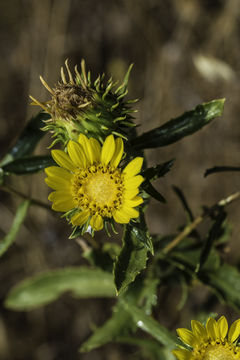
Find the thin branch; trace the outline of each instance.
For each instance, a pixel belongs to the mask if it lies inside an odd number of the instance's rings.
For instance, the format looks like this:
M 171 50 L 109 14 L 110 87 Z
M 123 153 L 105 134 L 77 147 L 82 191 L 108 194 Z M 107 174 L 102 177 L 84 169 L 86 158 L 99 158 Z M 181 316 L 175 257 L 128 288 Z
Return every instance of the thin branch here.
M 39 200 L 28 197 L 27 195 L 20 192 L 8 186 L 0 186 L 0 190 L 4 191 L 11 194 L 21 198 L 25 200 L 30 200 L 32 206 L 33 205 L 39 206 L 48 210 L 51 210 L 51 206 Z
M 206 210 L 191 223 L 185 227 L 181 233 L 176 237 L 174 238 L 172 242 L 167 245 L 163 251 L 166 254 L 172 250 L 174 248 L 187 236 L 207 217 L 212 214 L 212 213 L 215 209 L 219 207 L 223 207 L 227 205 L 240 198 L 240 191 L 239 191 L 232 194 L 226 198 L 221 200 L 216 204 L 213 205 L 213 206 Z

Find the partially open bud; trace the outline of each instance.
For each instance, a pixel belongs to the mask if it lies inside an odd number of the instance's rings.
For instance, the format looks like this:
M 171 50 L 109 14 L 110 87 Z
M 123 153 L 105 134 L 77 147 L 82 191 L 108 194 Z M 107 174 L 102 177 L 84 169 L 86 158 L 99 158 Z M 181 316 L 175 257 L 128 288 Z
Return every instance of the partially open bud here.
M 98 139 L 102 142 L 110 133 L 125 138 L 129 137 L 131 130 L 134 126 L 130 113 L 135 111 L 130 108 L 130 104 L 137 100 L 124 101 L 124 97 L 127 93 L 127 84 L 132 65 L 129 68 L 122 84 L 117 89 L 111 78 L 105 83 L 103 81 L 105 75 L 99 76 L 92 84 L 90 72 L 86 73 L 85 60 L 81 61 L 81 73 L 78 72 L 77 65 L 75 67 L 73 76 L 70 70 L 66 59 L 65 64 L 68 76 L 67 78 L 62 66 L 61 71 L 61 79 L 55 87 L 51 88 L 40 75 L 41 82 L 51 94 L 51 99 L 45 102 L 41 102 L 30 96 L 33 101 L 33 104 L 41 106 L 43 110 L 51 115 L 50 119 L 46 121 L 46 125 L 42 130 L 51 131 L 55 139 L 52 145 L 60 141 L 65 147 L 69 140 L 77 140 L 80 133 L 86 134 L 89 137 L 94 137 Z

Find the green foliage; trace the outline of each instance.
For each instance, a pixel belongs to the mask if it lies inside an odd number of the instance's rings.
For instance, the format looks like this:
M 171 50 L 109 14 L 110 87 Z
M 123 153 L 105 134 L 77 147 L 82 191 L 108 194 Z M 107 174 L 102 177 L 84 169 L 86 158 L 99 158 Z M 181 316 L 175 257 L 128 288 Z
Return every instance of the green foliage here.
M 128 336 L 131 328 L 133 328 L 133 324 L 131 321 L 131 317 L 128 312 L 124 310 L 123 306 L 120 304 L 114 308 L 113 316 L 101 327 L 95 330 L 94 334 L 84 343 L 82 345 L 80 349 L 81 352 L 86 352 L 90 351 L 107 343 L 116 340 L 120 336 Z
M 145 314 L 143 310 L 129 303 L 124 303 L 124 307 L 126 311 L 130 314 L 133 321 L 136 326 L 145 332 L 149 334 L 163 345 L 171 349 L 176 348 L 177 338 L 163 326 L 161 325 L 155 320 L 149 316 Z
M 215 166 L 215 167 L 208 169 L 205 171 L 204 176 L 206 177 L 212 174 L 214 174 L 220 172 L 238 172 L 240 171 L 240 167 L 230 166 Z
M 31 201 L 27 200 L 20 204 L 15 215 L 15 217 L 12 225 L 11 228 L 8 233 L 0 242 L 0 256 L 2 256 L 14 242 L 17 236 L 21 226 L 27 214 L 30 203 L 30 202 Z
M 145 269 L 149 251 L 153 252 L 151 240 L 146 227 L 143 214 L 142 213 L 140 223 L 136 223 L 135 225 L 126 225 L 123 237 L 123 246 L 115 264 L 114 271 L 114 276 L 116 287 L 117 293 L 121 294 L 143 269 Z
M 93 269 L 84 267 L 76 268 L 67 268 L 54 270 L 33 276 L 33 277 L 23 281 L 11 290 L 6 299 L 5 304 L 8 308 L 20 311 L 25 310 L 30 310 L 47 304 L 57 299 L 62 294 L 68 291 L 75 297 L 81 298 L 96 297 L 114 297 L 115 293 L 113 281 L 111 274 L 102 271 L 98 269 Z
M 214 100 L 210 102 L 199 105 L 193 110 L 186 112 L 181 116 L 170 121 L 159 127 L 149 131 L 139 136 L 132 140 L 132 145 L 135 149 L 139 150 L 164 146 L 169 145 L 179 140 L 184 137 L 192 134 L 199 130 L 206 125 L 212 120 L 217 117 L 221 115 L 223 111 L 224 99 Z
M 150 181 L 153 180 L 155 180 L 163 176 L 170 171 L 174 163 L 174 159 L 171 160 L 161 164 L 156 165 L 152 167 L 148 168 L 142 172 L 143 177 Z
M 10 162 L 15 159 L 18 159 L 31 154 L 35 148 L 37 144 L 42 138 L 44 136 L 44 132 L 40 129 L 44 126 L 44 121 L 48 120 L 51 117 L 47 114 L 41 112 L 34 117 L 28 122 L 17 140 L 13 146 L 6 155 L 0 164 L 2 166 Z
M 2 165 L 2 169 L 4 172 L 18 175 L 29 174 L 37 172 L 42 170 L 47 167 L 51 166 L 56 165 L 56 164 L 52 157 L 48 155 L 40 155 L 38 156 L 33 156 L 29 157 L 19 158 L 10 162 L 3 166 Z
M 201 277 L 201 280 L 209 286 L 213 290 L 223 303 L 225 303 L 239 310 L 240 306 L 240 274 L 238 270 L 234 267 L 227 264 L 223 264 L 214 271 L 208 272 L 204 272 Z

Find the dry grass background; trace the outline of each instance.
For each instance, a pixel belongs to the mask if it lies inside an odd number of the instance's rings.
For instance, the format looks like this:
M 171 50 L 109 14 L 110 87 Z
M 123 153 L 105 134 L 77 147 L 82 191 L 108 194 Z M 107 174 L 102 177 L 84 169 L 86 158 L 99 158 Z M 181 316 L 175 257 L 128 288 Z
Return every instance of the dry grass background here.
M 52 85 L 58 81 L 60 67 L 67 57 L 72 66 L 84 58 L 95 76 L 101 71 L 120 79 L 131 62 L 135 63 L 129 86 L 130 98 L 139 98 L 136 122 L 141 124 L 138 131 L 145 131 L 157 126 L 202 102 L 223 97 L 227 99 L 223 117 L 193 136 L 166 148 L 146 151 L 150 165 L 176 158 L 176 162 L 171 172 L 158 183 L 158 188 L 168 200 L 167 206 L 153 201 L 148 211 L 148 224 L 152 232 L 164 234 L 175 232 L 184 219 L 182 208 L 170 186 L 177 185 L 183 190 L 195 214 L 200 213 L 202 204 L 210 205 L 239 189 L 239 173 L 228 173 L 202 178 L 206 168 L 222 164 L 239 166 L 240 134 L 239 112 L 240 40 L 240 0 L 40 0 L 13 0 L 0 2 L 0 40 L 1 46 L 0 69 L 0 152 L 2 157 L 29 117 L 36 113 L 36 109 L 29 106 L 28 93 L 44 101 L 48 97 L 39 80 L 39 73 Z M 67 239 L 69 230 L 64 220 L 41 209 L 33 208 L 13 247 L 1 258 L 0 267 L 1 298 L 0 327 L 0 359 L 5 360 L 104 360 L 139 359 L 136 350 L 126 346 L 108 345 L 89 354 L 78 355 L 77 348 L 91 333 L 91 324 L 95 323 L 99 325 L 110 315 L 110 308 L 113 302 L 108 300 L 81 301 L 72 299 L 67 294 L 56 302 L 44 308 L 26 313 L 16 313 L 5 309 L 2 303 L 9 288 L 19 280 L 43 270 L 70 265 L 82 265 L 81 250 L 76 243 Z M 177 324 L 186 325 L 189 318 L 201 309 L 201 305 L 207 298 L 204 291 L 201 299 L 198 291 L 193 292 L 186 307 L 180 313 L 176 308 L 176 302 L 167 289 L 163 289 L 156 315 L 170 328 L 175 329 Z M 30 177 L 16 177 L 12 179 L 12 185 L 31 196 L 46 200 L 48 191 L 41 174 Z M 4 235 L 10 227 L 18 201 L 0 191 L 0 236 Z M 229 220 L 233 227 L 230 252 L 226 255 L 231 263 L 239 260 L 239 202 L 229 207 Z M 38 153 L 45 152 L 50 139 L 46 137 L 37 148 Z M 214 300 L 208 304 L 209 311 L 217 311 L 219 307 Z M 234 313 L 222 307 L 232 317 Z

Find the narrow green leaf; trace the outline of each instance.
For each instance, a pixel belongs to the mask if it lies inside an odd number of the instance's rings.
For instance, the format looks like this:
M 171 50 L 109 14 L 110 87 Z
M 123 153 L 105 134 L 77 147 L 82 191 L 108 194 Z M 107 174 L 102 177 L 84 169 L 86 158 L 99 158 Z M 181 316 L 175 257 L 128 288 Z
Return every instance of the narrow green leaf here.
M 204 265 L 208 259 L 208 258 L 213 247 L 215 242 L 222 237 L 222 236 L 225 232 L 225 229 L 224 222 L 226 218 L 226 213 L 224 209 L 224 208 L 219 207 L 219 211 L 215 218 L 212 226 L 206 238 L 206 240 L 202 249 L 201 252 L 199 263 L 197 267 L 196 271 L 199 271 Z
M 116 287 L 117 293 L 120 294 L 127 288 L 130 283 L 134 281 L 137 275 L 146 267 L 146 263 L 148 258 L 147 254 L 149 250 L 149 245 L 144 244 L 143 241 L 147 242 L 146 233 L 144 239 L 142 238 L 144 234 L 143 234 L 141 229 L 139 229 L 135 226 L 128 224 L 125 228 L 123 239 L 123 246 L 114 266 L 114 279 Z
M 201 104 L 194 109 L 185 113 L 179 117 L 171 120 L 163 125 L 159 127 L 149 131 L 135 138 L 131 141 L 131 145 L 137 150 L 141 150 L 149 148 L 154 148 L 168 145 L 173 143 L 181 139 L 186 136 L 190 135 L 201 129 L 202 127 L 206 125 L 213 119 L 222 115 L 223 109 L 225 99 L 220 99 L 218 100 L 214 100 L 210 102 Z
M 148 180 L 146 180 L 142 183 L 141 187 L 146 193 L 158 201 L 163 202 L 161 203 L 166 203 L 166 201 L 164 197 L 160 194 Z
M 70 291 L 74 297 L 82 298 L 95 297 L 115 297 L 115 292 L 112 274 L 96 269 L 84 267 L 73 267 L 50 271 L 36 275 L 18 284 L 13 288 L 12 288 L 5 301 L 5 306 L 16 311 L 29 310 L 45 305 L 57 299 L 62 294 L 67 291 Z
M 33 156 L 29 157 L 19 158 L 8 163 L 2 167 L 2 170 L 7 173 L 10 173 L 18 175 L 34 173 L 40 171 L 49 166 L 57 165 L 53 159 L 50 155 L 41 155 L 39 156 Z
M 0 256 L 2 256 L 12 244 L 15 240 L 21 226 L 27 214 L 28 209 L 30 204 L 30 201 L 26 200 L 19 205 L 11 228 L 7 235 L 0 241 Z
M 192 223 L 194 219 L 194 218 L 193 214 L 184 195 L 184 194 L 181 189 L 176 186 L 173 186 L 173 189 L 176 194 L 181 202 L 182 205 L 188 216 L 188 221 L 189 219 Z
M 216 294 L 220 297 L 222 301 L 229 305 L 235 307 L 238 311 L 240 307 L 240 274 L 238 270 L 234 267 L 227 264 L 223 264 L 214 272 L 206 271 L 200 275 L 200 277 L 203 283 L 209 285 Z
M 90 351 L 107 343 L 116 340 L 120 336 L 126 336 L 129 334 L 129 330 L 133 327 L 133 323 L 130 316 L 128 312 L 124 310 L 122 306 L 119 303 L 115 308 L 112 317 L 106 321 L 104 325 L 99 328 L 95 330 L 94 334 L 85 342 L 84 342 L 80 348 L 80 352 L 86 352 Z
M 151 317 L 145 314 L 145 312 L 141 309 L 132 304 L 124 302 L 124 306 L 125 310 L 130 314 L 134 322 L 140 329 L 149 334 L 157 340 L 163 345 L 169 348 L 169 349 L 173 349 L 176 348 L 176 343 L 177 345 L 178 341 L 177 337 L 173 335 L 170 331 Z
M 220 172 L 236 171 L 240 171 L 240 167 L 226 166 L 216 166 L 212 168 L 206 170 L 204 174 L 204 177 L 207 177 L 209 175 Z
M 171 160 L 161 164 L 156 165 L 153 167 L 148 168 L 142 172 L 142 176 L 146 179 L 150 181 L 152 181 L 164 176 L 167 172 L 169 172 L 174 163 L 175 159 L 171 159 Z
M 15 144 L 13 146 L 1 162 L 0 165 L 2 166 L 15 159 L 31 154 L 35 148 L 37 144 L 45 134 L 41 129 L 45 125 L 44 121 L 50 118 L 50 115 L 41 112 L 31 119 L 26 125 Z

